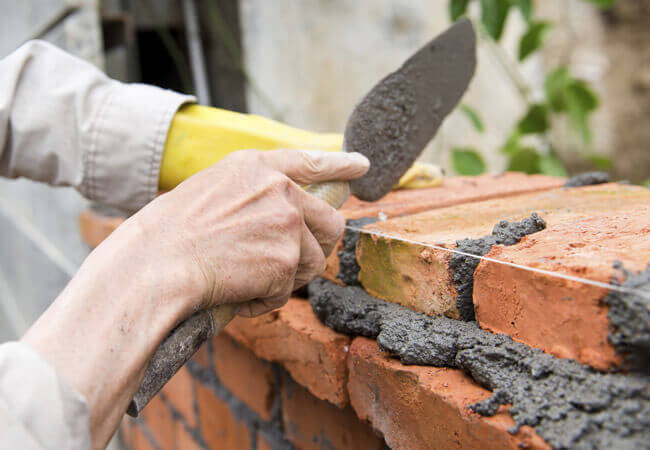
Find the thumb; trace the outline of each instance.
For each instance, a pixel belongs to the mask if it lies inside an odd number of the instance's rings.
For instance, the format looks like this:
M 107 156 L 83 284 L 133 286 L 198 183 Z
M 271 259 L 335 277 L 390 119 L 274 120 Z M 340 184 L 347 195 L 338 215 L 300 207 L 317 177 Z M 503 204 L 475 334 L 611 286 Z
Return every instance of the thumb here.
M 369 160 L 360 153 L 329 152 L 310 150 L 275 150 L 268 152 L 263 152 L 261 156 L 266 164 L 283 173 L 299 185 L 306 185 L 318 182 L 355 179 L 365 174 L 370 166 Z

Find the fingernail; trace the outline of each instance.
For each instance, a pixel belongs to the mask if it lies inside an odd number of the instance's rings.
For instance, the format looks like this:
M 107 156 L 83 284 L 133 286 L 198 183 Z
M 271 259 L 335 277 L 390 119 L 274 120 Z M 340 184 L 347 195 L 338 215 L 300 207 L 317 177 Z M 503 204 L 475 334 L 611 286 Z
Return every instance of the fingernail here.
M 369 166 L 370 162 L 367 157 L 366 157 L 362 154 L 357 152 L 353 152 L 351 153 L 345 153 L 346 157 L 353 163 L 365 166 Z

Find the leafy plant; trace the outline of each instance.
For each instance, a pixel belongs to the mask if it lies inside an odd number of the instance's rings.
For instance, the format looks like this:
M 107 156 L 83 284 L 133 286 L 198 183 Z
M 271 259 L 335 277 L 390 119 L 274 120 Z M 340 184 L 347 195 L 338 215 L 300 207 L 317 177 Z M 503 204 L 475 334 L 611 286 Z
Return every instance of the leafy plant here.
M 592 143 L 592 134 L 589 124 L 590 115 L 599 107 L 599 98 L 587 82 L 573 76 L 567 67 L 560 66 L 550 71 L 545 78 L 543 98 L 532 101 L 530 94 L 531 89 L 519 73 L 515 61 L 506 60 L 508 56 L 498 45 L 511 11 L 518 11 L 527 23 L 527 29 L 519 40 L 518 59 L 521 63 L 541 48 L 552 29 L 551 23 L 534 19 L 534 0 L 449 0 L 449 14 L 454 21 L 466 15 L 471 4 L 478 3 L 480 7 L 480 19 L 475 22 L 482 37 L 499 58 L 528 105 L 527 111 L 519 120 L 500 150 L 508 159 L 508 170 L 563 176 L 567 173 L 548 137 L 553 123 L 552 116 L 565 116 L 582 143 L 582 156 L 598 169 L 607 169 L 612 163 L 607 157 L 594 154 L 586 150 Z M 460 174 L 470 174 L 485 171 L 485 164 L 479 152 L 473 149 L 452 149 L 452 162 L 455 170 Z M 470 106 L 463 104 L 460 108 L 479 132 L 484 132 L 484 126 L 479 114 Z M 617 0 L 584 0 L 601 8 L 610 8 Z M 523 137 L 533 137 L 532 141 Z M 535 146 L 529 142 L 540 143 Z

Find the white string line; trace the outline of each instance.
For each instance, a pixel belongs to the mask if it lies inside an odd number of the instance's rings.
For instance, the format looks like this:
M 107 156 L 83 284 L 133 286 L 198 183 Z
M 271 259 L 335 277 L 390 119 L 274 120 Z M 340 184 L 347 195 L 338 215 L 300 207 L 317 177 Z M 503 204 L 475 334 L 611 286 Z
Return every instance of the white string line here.
M 484 256 L 480 256 L 454 249 L 447 248 L 433 244 L 423 242 L 402 237 L 394 236 L 377 231 L 364 229 L 346 225 L 345 228 L 348 230 L 380 237 L 421 246 L 428 248 L 445 251 L 451 253 L 504 265 L 519 269 L 564 279 L 570 281 L 578 282 L 627 294 L 637 295 L 643 298 L 650 300 L 650 292 L 642 291 L 638 289 L 634 289 L 579 277 L 527 266 Z

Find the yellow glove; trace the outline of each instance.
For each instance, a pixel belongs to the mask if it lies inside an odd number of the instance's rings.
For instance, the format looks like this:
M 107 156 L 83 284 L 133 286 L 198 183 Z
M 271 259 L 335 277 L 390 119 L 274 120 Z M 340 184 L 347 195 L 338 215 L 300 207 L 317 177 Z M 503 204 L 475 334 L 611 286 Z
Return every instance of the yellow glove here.
M 174 117 L 166 141 L 160 171 L 159 186 L 160 190 L 170 190 L 187 178 L 215 163 L 230 153 L 244 149 L 271 150 L 279 148 L 300 149 L 310 149 L 328 151 L 341 151 L 343 136 L 339 134 L 309 132 L 285 125 L 259 116 L 243 114 L 197 105 L 188 105 L 181 108 Z M 417 163 L 401 178 L 397 188 L 417 188 L 434 186 L 442 182 L 442 171 L 436 166 Z

